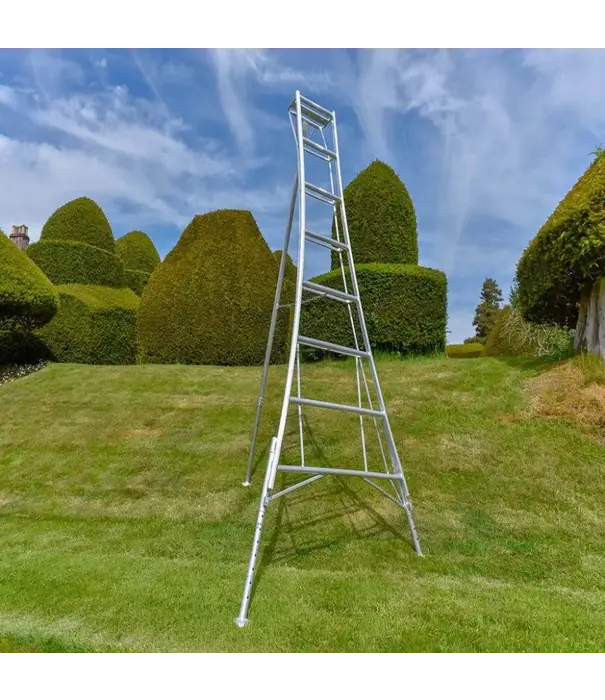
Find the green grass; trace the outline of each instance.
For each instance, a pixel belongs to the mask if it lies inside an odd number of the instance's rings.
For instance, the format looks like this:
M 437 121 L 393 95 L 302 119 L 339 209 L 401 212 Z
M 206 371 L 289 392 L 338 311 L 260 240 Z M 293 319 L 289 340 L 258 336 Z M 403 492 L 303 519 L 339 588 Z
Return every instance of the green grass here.
M 266 522 L 259 570 L 247 628 L 235 627 L 253 532 L 268 441 L 278 417 L 283 368 L 272 368 L 253 486 L 241 487 L 261 369 L 166 366 L 98 367 L 56 364 L 0 388 L 0 651 L 605 651 L 605 447 L 567 421 L 528 418 L 524 380 L 536 375 L 545 363 L 481 358 L 468 363 L 434 358 L 399 362 L 380 360 L 379 371 L 411 492 L 425 558 L 414 555 L 403 511 L 362 482 L 327 477 L 270 505 Z M 357 417 L 310 409 L 308 461 L 325 466 L 355 466 Z M 331 362 L 304 367 L 303 395 L 355 402 L 354 373 L 350 362 Z M 295 428 L 286 440 L 292 463 Z

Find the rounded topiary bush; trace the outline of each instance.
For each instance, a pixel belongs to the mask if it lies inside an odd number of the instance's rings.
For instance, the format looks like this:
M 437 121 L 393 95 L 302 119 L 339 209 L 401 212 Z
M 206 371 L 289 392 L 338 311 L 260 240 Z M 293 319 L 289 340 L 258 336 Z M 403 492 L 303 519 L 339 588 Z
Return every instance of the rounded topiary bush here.
M 85 196 L 69 202 L 58 209 L 51 215 L 43 228 L 39 241 L 28 247 L 27 254 L 40 268 L 54 284 L 61 285 L 71 283 L 101 285 L 120 287 L 124 286 L 124 265 L 115 252 L 115 243 L 109 223 L 101 208 L 93 201 Z
M 50 321 L 57 312 L 59 305 L 59 296 L 53 285 L 37 266 L 3 234 L 0 232 L 0 364 L 17 364 L 32 363 L 45 357 L 44 348 L 31 332 Z
M 153 271 L 161 262 L 159 254 L 154 244 L 147 234 L 141 231 L 135 230 L 127 233 L 116 241 L 116 253 L 121 260 L 125 269 L 124 278 L 125 284 L 138 294 L 141 295 Z
M 378 263 L 418 264 L 418 248 L 417 223 L 413 203 L 405 185 L 392 168 L 379 160 L 375 160 L 366 169 L 362 171 L 344 188 L 344 199 L 349 233 L 355 264 Z M 334 252 L 331 255 L 331 269 L 341 269 L 338 254 Z M 342 226 L 339 213 L 337 217 L 341 241 L 343 239 Z M 331 236 L 336 237 L 334 223 Z
M 431 352 L 442 352 L 445 348 L 447 312 L 447 277 L 440 271 L 414 265 L 378 264 L 361 264 L 355 266 L 364 315 L 372 349 L 376 351 L 416 354 Z M 322 298 L 317 301 L 302 305 L 300 334 L 352 347 L 354 340 L 345 303 Z M 343 289 L 341 270 L 335 270 L 312 279 L 317 283 L 334 288 Z M 323 351 L 306 349 L 303 355 L 308 359 L 320 359 L 326 355 Z M 350 274 L 346 268 L 348 292 L 352 290 Z M 357 337 L 362 345 L 355 311 Z
M 12 241 L 3 234 L 0 234 L 0 330 L 13 330 L 17 328 L 28 330 L 38 327 L 50 321 L 57 311 L 59 302 L 58 294 L 49 280 L 27 255 L 16 247 Z
M 89 197 L 81 197 L 70 201 L 53 212 L 43 227 L 40 237 L 40 241 L 64 241 L 84 243 L 107 251 L 111 253 L 115 253 L 115 242 L 109 221 L 100 206 Z
M 47 346 L 52 359 L 59 362 L 112 365 L 131 364 L 136 363 L 136 315 L 140 299 L 131 289 L 116 289 L 101 286 L 69 284 L 57 287 L 60 297 L 60 309 L 51 322 L 35 333 Z
M 278 270 L 276 259 L 263 238 L 254 218 L 248 210 L 220 210 L 194 217 L 184 231 L 175 247 L 152 274 L 142 296 L 137 321 L 137 336 L 141 361 L 155 363 L 209 364 L 216 365 L 255 365 L 263 363 L 276 286 Z M 276 328 L 275 345 L 278 349 L 283 342 L 287 319 L 281 317 Z

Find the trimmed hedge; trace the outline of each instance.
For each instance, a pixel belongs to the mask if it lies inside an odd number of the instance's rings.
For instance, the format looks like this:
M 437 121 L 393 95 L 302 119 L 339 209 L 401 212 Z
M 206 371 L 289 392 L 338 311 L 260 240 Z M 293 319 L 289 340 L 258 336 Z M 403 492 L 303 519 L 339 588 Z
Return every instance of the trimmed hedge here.
M 417 222 L 412 200 L 405 185 L 392 168 L 383 162 L 375 160 L 346 186 L 343 191 L 350 240 L 355 264 L 376 263 L 418 264 L 419 255 L 418 250 Z M 340 269 L 339 255 L 332 251 L 331 256 L 331 270 Z M 343 238 L 339 211 L 337 216 L 341 241 Z M 332 225 L 332 238 L 336 237 L 335 223 Z
M 444 351 L 446 342 L 447 302 L 447 278 L 441 271 L 413 265 L 379 264 L 356 264 L 356 270 L 362 305 L 372 349 L 378 351 L 412 354 Z M 301 313 L 301 334 L 349 346 L 353 346 L 353 336 L 345 303 L 319 298 L 303 305 Z M 338 269 L 314 278 L 314 282 L 334 288 L 343 289 L 342 276 Z M 319 359 L 327 355 L 323 351 L 306 349 L 303 355 L 308 359 Z M 350 274 L 346 268 L 348 291 L 352 289 Z
M 116 252 L 123 262 L 126 269 L 133 270 L 143 271 L 151 274 L 161 261 L 160 256 L 154 244 L 148 235 L 142 231 L 134 230 L 125 234 L 117 240 L 115 244 Z
M 605 276 L 605 155 L 600 153 L 563 199 L 523 253 L 518 263 L 516 277 L 518 284 L 518 304 L 525 318 L 536 323 L 551 323 L 572 327 L 576 326 L 580 296 L 584 288 L 600 277 Z
M 175 247 L 153 273 L 143 293 L 137 321 L 137 336 L 141 362 L 225 365 L 257 365 L 263 363 L 276 286 L 278 270 L 276 259 L 264 239 L 251 212 L 239 210 L 221 210 L 194 217 L 181 236 Z M 281 316 L 276 329 L 275 342 L 277 349 L 283 345 L 288 318 Z
M 29 330 L 43 325 L 51 320 L 58 310 L 59 296 L 51 283 L 41 270 L 8 238 L 4 234 L 0 234 L 0 330 L 6 331 L 20 329 Z
M 69 202 L 55 210 L 43 227 L 40 238 L 41 241 L 66 241 L 84 243 L 107 251 L 111 253 L 115 253 L 115 242 L 109 221 L 98 204 L 88 197 L 80 197 Z
M 88 284 L 115 287 L 125 286 L 125 273 L 122 261 L 114 254 L 100 248 L 82 243 L 66 241 L 41 241 L 30 245 L 27 249 L 27 254 L 39 267 L 55 285 L 73 284 Z
M 137 294 L 141 295 L 153 271 L 161 262 L 159 254 L 152 241 L 147 234 L 141 231 L 130 231 L 116 241 L 116 253 L 123 263 L 125 268 L 124 279 L 125 285 L 129 287 Z
M 50 359 L 50 354 L 47 346 L 35 333 L 21 330 L 16 330 L 6 331 L 0 330 L 0 366 L 5 365 L 24 365 L 35 364 L 43 360 Z
M 476 358 L 483 355 L 484 345 L 478 342 L 476 343 L 454 344 L 446 346 L 446 353 L 448 357 L 456 359 L 472 358 Z
M 101 286 L 71 284 L 58 287 L 61 305 L 59 311 L 52 321 L 36 333 L 39 338 L 45 343 L 53 360 L 60 362 L 111 365 L 132 364 L 136 363 L 136 316 L 140 300 L 132 290 L 126 288 L 116 289 Z

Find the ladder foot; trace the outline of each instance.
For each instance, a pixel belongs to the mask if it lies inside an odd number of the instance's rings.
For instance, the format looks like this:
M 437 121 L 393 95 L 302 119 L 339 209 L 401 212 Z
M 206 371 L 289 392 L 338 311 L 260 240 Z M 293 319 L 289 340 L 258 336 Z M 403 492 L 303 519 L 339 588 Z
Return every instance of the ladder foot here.
M 252 483 L 249 481 L 244 481 L 243 483 L 242 481 L 242 486 L 246 487 L 250 485 Z
M 234 619 L 236 624 L 239 628 L 243 628 L 249 621 L 248 618 L 244 618 L 238 617 Z

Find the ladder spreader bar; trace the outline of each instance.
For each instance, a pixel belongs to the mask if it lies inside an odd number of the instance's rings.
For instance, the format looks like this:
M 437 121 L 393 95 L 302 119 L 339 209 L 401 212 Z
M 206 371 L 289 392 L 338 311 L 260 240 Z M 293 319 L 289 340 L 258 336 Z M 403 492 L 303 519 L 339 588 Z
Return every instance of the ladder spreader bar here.
M 302 405 L 339 410 L 355 413 L 362 415 L 367 415 L 380 417 L 384 417 L 384 413 L 379 410 L 369 409 L 357 406 L 328 402 L 312 399 L 301 398 L 294 396 L 290 396 L 290 403 L 297 405 Z
M 394 481 L 401 481 L 404 477 L 399 474 L 391 474 L 384 472 L 372 472 L 359 469 L 343 469 L 335 468 L 313 467 L 283 465 L 279 464 L 277 468 L 277 472 L 287 472 L 309 474 L 316 474 L 321 475 L 328 474 L 346 476 L 358 476 L 366 479 L 370 478 L 375 479 L 382 479 Z

